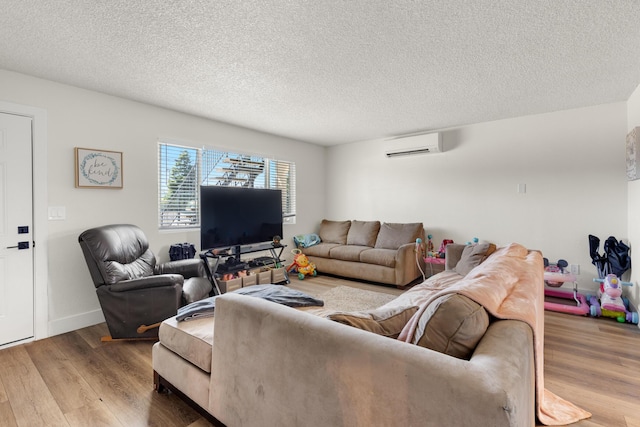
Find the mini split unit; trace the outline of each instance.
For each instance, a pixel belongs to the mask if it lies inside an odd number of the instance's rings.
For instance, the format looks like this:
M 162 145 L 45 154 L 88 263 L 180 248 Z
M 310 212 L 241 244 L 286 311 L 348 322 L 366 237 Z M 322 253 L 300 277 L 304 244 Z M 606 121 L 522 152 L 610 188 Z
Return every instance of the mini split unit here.
M 387 157 L 391 157 L 442 152 L 442 137 L 440 132 L 435 133 L 425 134 L 403 137 L 399 137 L 384 141 L 384 149 Z

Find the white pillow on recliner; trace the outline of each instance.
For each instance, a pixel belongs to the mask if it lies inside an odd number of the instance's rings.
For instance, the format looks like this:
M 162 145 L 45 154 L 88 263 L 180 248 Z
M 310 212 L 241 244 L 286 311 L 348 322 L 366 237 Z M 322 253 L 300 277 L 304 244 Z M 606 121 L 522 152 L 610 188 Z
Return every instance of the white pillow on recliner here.
M 203 299 L 209 296 L 212 289 L 212 285 L 208 279 L 203 277 L 193 277 L 185 280 L 183 286 L 183 296 L 187 304 Z

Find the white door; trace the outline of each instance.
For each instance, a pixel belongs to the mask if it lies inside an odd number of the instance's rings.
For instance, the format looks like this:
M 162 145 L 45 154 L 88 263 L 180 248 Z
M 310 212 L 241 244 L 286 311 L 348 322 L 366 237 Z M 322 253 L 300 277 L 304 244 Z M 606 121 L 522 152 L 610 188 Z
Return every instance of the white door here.
M 0 113 L 0 345 L 34 337 L 34 276 L 33 267 L 32 152 L 32 118 L 10 114 Z

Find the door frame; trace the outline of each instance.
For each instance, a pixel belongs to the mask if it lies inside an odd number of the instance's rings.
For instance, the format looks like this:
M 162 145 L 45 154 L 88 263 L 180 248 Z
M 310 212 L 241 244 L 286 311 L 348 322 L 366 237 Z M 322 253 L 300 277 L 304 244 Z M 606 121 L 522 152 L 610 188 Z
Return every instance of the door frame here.
M 47 152 L 47 111 L 41 108 L 6 102 L 0 100 L 0 112 L 5 113 L 32 117 L 32 139 L 33 143 L 32 158 L 33 213 L 34 287 L 34 338 L 20 341 L 13 344 L 20 344 L 49 337 L 48 316 L 48 288 L 47 284 L 48 272 L 47 255 L 48 239 Z

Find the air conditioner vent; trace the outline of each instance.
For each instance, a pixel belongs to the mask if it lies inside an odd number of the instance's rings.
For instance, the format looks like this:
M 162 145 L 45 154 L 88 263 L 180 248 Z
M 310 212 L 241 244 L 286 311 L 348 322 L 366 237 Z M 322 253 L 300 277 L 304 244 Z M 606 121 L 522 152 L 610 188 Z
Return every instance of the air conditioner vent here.
M 442 152 L 442 140 L 441 133 L 436 133 L 417 135 L 397 138 L 385 141 L 384 144 L 385 155 L 388 157 L 392 157 Z

